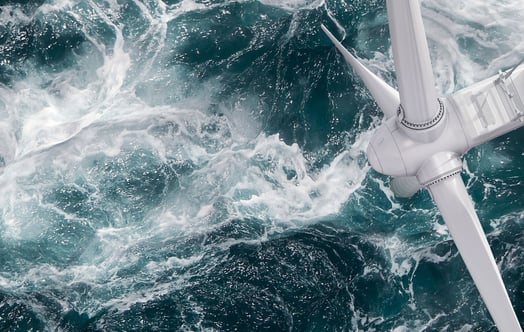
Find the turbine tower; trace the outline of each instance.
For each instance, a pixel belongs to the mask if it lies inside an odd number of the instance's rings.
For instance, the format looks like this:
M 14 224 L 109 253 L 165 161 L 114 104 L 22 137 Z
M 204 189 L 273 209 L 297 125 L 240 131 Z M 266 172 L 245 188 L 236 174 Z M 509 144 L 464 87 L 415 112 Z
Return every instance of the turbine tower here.
M 460 174 L 462 170 L 462 155 L 473 147 L 524 125 L 524 65 L 513 68 L 445 97 L 437 97 L 428 47 L 424 30 L 419 0 L 386 0 L 392 48 L 398 85 L 398 92 L 370 71 L 345 49 L 323 24 L 322 29 L 367 86 L 386 118 L 372 138 L 367 149 L 368 160 L 373 168 L 380 173 L 393 177 L 390 184 L 394 194 L 403 197 L 409 197 L 423 187 L 428 189 L 446 224 L 462 258 L 496 325 L 501 332 L 515 332 L 522 331 L 486 237 Z

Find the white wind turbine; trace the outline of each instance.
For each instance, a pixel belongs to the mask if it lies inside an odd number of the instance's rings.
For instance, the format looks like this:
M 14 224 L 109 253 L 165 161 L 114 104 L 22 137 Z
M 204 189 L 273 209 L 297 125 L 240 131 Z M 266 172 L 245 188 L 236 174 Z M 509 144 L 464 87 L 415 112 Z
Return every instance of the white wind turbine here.
M 427 188 L 443 217 L 462 258 L 500 332 L 515 332 L 522 331 L 506 290 L 489 245 L 460 174 L 462 169 L 461 156 L 473 147 L 524 125 L 524 66 L 519 66 L 466 88 L 444 98 L 437 96 L 426 38 L 420 9 L 419 0 L 387 0 L 387 8 L 392 47 L 398 85 L 398 92 L 370 71 L 345 49 L 339 41 L 322 24 L 322 29 L 365 83 L 383 113 L 386 119 L 373 136 L 367 150 L 368 161 L 376 171 L 392 177 L 391 186 L 396 195 L 407 198 L 423 187 Z

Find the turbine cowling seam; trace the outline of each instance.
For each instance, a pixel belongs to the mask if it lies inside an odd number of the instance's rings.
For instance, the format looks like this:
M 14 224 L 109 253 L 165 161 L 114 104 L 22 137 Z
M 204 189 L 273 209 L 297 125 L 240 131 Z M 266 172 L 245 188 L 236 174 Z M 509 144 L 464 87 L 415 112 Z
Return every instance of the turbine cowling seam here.
M 414 123 L 406 120 L 404 116 L 402 105 L 399 106 L 397 113 L 400 119 L 401 118 L 399 122 L 405 127 L 409 129 L 416 130 L 423 130 L 428 129 L 436 125 L 443 118 L 445 109 L 443 101 L 439 98 L 438 100 L 439 104 L 439 110 L 435 117 L 427 122 L 419 123 Z
M 462 171 L 463 170 L 458 170 L 451 173 L 441 177 L 426 184 L 424 184 L 424 187 L 429 187 L 440 182 L 448 179 L 461 173 Z

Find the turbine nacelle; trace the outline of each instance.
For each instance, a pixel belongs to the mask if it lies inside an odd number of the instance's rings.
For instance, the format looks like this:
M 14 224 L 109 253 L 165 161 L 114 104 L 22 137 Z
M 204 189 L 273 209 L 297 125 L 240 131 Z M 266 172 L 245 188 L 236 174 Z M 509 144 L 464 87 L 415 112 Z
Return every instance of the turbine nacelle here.
M 443 151 L 452 152 L 461 156 L 473 147 L 518 128 L 524 124 L 524 65 L 519 65 L 507 72 L 502 72 L 498 75 L 491 77 L 459 91 L 446 98 L 438 98 L 442 115 L 432 123 L 428 123 L 425 128 L 417 128 L 407 125 L 400 111 L 396 117 L 390 117 L 383 125 L 379 127 L 370 142 L 367 152 L 369 162 L 374 169 L 383 174 L 396 177 L 405 177 L 416 176 L 419 169 L 426 160 L 436 153 Z M 415 136 L 419 132 L 429 132 L 434 130 L 431 134 L 435 139 L 426 143 L 417 141 Z

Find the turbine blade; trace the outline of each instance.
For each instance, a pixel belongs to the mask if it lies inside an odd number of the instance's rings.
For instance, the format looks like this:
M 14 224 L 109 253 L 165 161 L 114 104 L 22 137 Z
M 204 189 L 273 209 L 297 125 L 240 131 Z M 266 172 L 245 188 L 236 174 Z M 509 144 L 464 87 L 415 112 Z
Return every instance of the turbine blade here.
M 465 264 L 475 283 L 494 321 L 501 332 L 513 332 L 522 331 L 510 301 L 504 284 L 487 240 L 464 184 L 459 173 L 430 185 L 429 190 L 447 225 L 453 239 Z
M 323 24 L 321 28 L 343 56 L 346 61 L 355 71 L 363 81 L 378 105 L 387 119 L 396 115 L 400 104 L 400 99 L 397 91 L 373 73 L 353 56 L 331 33 Z
M 391 41 L 401 102 L 405 120 L 410 123 L 419 124 L 427 123 L 435 118 L 440 110 L 434 83 L 434 79 L 420 7 L 419 0 L 387 0 L 387 8 Z
M 397 177 L 393 178 L 390 182 L 390 187 L 394 194 L 398 197 L 404 198 L 408 198 L 412 196 L 419 190 L 423 187 L 419 182 L 416 176 L 409 176 L 405 177 Z
M 457 92 L 447 98 L 448 105 L 453 108 L 458 116 L 468 143 L 470 148 L 507 133 L 524 125 L 524 65 L 518 65 L 512 69 L 494 76 L 472 85 Z

